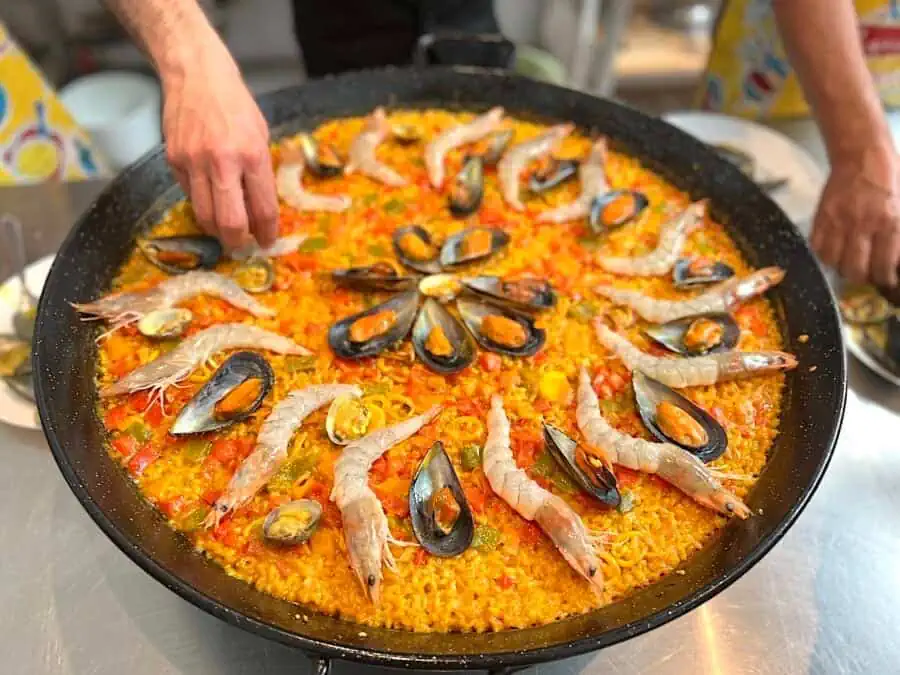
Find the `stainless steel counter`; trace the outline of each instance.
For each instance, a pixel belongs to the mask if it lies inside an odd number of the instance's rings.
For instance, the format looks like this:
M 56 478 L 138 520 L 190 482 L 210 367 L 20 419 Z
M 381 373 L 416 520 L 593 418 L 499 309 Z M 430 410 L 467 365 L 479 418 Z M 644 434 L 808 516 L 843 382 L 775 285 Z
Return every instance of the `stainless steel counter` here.
M 539 673 L 616 673 L 766 675 L 821 673 L 892 673 L 898 670 L 900 647 L 895 639 L 900 607 L 900 390 L 892 389 L 854 362 L 850 363 L 851 387 L 842 436 L 834 459 L 817 494 L 792 530 L 756 568 L 719 596 L 692 613 L 649 634 L 604 651 L 535 668 Z M 63 482 L 41 434 L 0 426 L 0 566 L 0 673 L 21 674 L 159 675 L 171 672 L 196 675 L 289 674 L 308 672 L 309 662 L 303 655 L 238 630 L 197 610 L 138 569 L 100 533 Z M 99 185 L 84 185 L 0 190 L 0 210 L 19 214 L 29 232 L 30 258 L 53 251 Z M 333 672 L 387 672 L 339 662 Z

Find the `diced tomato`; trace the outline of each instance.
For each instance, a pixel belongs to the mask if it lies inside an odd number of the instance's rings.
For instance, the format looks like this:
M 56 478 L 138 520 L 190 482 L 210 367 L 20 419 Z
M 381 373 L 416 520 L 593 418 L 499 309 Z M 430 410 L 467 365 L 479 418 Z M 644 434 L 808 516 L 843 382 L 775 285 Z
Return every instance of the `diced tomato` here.
M 171 499 L 159 503 L 160 510 L 169 518 L 173 518 L 181 512 L 185 504 L 185 497 L 179 495 Z
M 482 412 L 481 408 L 478 403 L 469 399 L 464 399 L 456 402 L 456 406 L 459 414 L 463 416 L 480 416 Z
M 240 448 L 238 441 L 221 439 L 214 442 L 211 451 L 211 456 L 221 463 L 226 465 L 234 461 L 238 458 Z
M 136 440 L 133 436 L 126 434 L 118 436 L 112 441 L 112 445 L 115 450 L 124 457 L 130 457 L 136 453 L 138 449 Z
M 548 412 L 552 408 L 552 404 L 548 401 L 544 399 L 537 399 L 533 405 L 536 411 L 543 414 Z
M 290 564 L 286 561 L 279 558 L 275 558 L 275 565 L 279 572 L 283 578 L 287 578 L 291 577 L 294 572 L 294 570 Z
M 216 503 L 216 502 L 222 494 L 222 490 L 208 489 L 202 494 L 201 498 L 204 503 L 211 506 Z
M 483 352 L 480 359 L 483 369 L 489 372 L 494 372 L 500 369 L 502 365 L 502 360 L 500 356 L 496 354 L 488 352 Z
M 130 461 L 128 465 L 129 472 L 134 476 L 140 476 L 145 471 L 147 467 L 155 461 L 159 456 L 158 452 L 153 446 L 148 444 L 139 450 Z
M 404 518 L 409 515 L 409 507 L 408 500 L 396 495 L 388 494 L 382 494 L 381 501 L 386 513 L 402 518 Z
M 110 409 L 106 414 L 104 418 L 104 421 L 107 428 L 115 430 L 120 430 L 124 425 L 124 423 L 129 414 L 129 407 L 127 404 L 123 404 Z
M 413 559 L 413 563 L 418 566 L 421 566 L 425 564 L 427 560 L 428 554 L 424 548 L 419 548 L 414 555 Z
M 314 499 L 323 504 L 328 491 L 325 485 L 316 481 L 312 481 L 309 489 L 308 496 L 310 499 Z
M 514 586 L 516 582 L 511 578 L 505 574 L 495 580 L 501 589 L 506 590 Z
M 637 480 L 640 473 L 618 465 L 615 470 L 618 485 L 622 487 L 627 487 L 634 484 Z
M 138 410 L 142 411 L 148 408 L 152 400 L 152 394 L 148 391 L 139 391 L 131 396 L 131 402 L 133 407 Z
M 151 427 L 158 427 L 162 423 L 164 416 L 163 408 L 158 402 L 154 402 L 147 410 L 144 416 L 144 418 Z
M 370 470 L 370 475 L 372 482 L 379 483 L 386 479 L 388 475 L 388 459 L 383 455 L 374 462 Z
M 468 486 L 464 488 L 465 494 L 471 508 L 476 514 L 482 514 L 485 509 L 485 503 L 486 497 L 484 491 L 480 488 Z
M 285 265 L 296 272 L 315 270 L 318 266 L 319 262 L 315 256 L 298 253 L 292 253 L 279 258 Z
M 531 357 L 532 363 L 538 365 L 544 362 L 548 357 L 548 353 L 544 350 L 543 350 L 538 352 L 538 353 Z
M 524 522 L 521 533 L 523 541 L 533 546 L 539 543 L 544 537 L 543 533 L 538 526 L 531 522 Z

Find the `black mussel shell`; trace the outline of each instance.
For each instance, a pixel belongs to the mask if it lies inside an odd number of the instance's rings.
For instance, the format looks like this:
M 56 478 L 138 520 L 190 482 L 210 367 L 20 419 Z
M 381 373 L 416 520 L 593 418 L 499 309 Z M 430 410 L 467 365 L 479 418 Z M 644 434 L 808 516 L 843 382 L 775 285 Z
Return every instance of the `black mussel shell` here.
M 447 239 L 441 249 L 440 256 L 440 266 L 447 268 L 470 263 L 489 257 L 503 248 L 509 243 L 510 238 L 508 234 L 502 230 L 496 228 L 482 227 L 472 227 L 457 233 Z M 486 248 L 479 246 L 472 250 L 473 242 L 482 243 L 477 240 L 481 239 L 488 244 Z
M 204 235 L 184 235 L 138 240 L 138 246 L 147 259 L 156 266 L 170 274 L 181 274 L 195 269 L 202 268 L 210 269 L 214 267 L 222 256 L 222 247 L 220 243 L 215 237 Z
M 458 217 L 468 216 L 476 211 L 481 205 L 484 193 L 484 167 L 482 158 L 475 155 L 470 155 L 465 160 L 451 187 L 448 202 L 449 208 L 452 214 Z
M 343 173 L 343 163 L 334 148 L 327 144 L 322 144 L 317 141 L 309 134 L 301 134 L 298 138 L 301 151 L 303 155 L 305 167 L 316 176 L 322 178 L 329 178 L 337 176 Z
M 645 334 L 656 342 L 673 352 L 687 356 L 695 356 L 734 349 L 740 337 L 740 329 L 729 313 L 707 313 L 682 318 L 662 324 L 649 326 L 644 330 Z M 723 328 L 719 342 L 707 348 L 700 346 L 689 346 L 685 344 L 685 337 L 694 322 L 705 319 L 714 322 Z
M 270 512 L 265 519 L 262 526 L 263 535 L 266 540 L 285 545 L 295 545 L 308 541 L 318 526 L 323 510 L 318 501 L 307 499 L 299 499 L 281 505 Z
M 400 274 L 392 264 L 387 262 L 380 262 L 370 265 L 336 270 L 332 271 L 332 278 L 337 285 L 361 291 L 382 291 L 395 292 L 409 289 L 415 286 L 417 281 L 414 277 Z
M 580 163 L 577 159 L 551 159 L 548 164 L 546 170 L 535 172 L 530 176 L 528 185 L 531 192 L 536 193 L 540 193 L 545 192 L 563 184 L 568 181 L 572 180 L 577 176 Z
M 441 271 L 441 264 L 439 259 L 440 251 L 433 241 L 430 234 L 423 228 L 417 224 L 396 229 L 393 236 L 393 245 L 396 256 L 406 267 L 425 274 L 435 274 Z M 433 257 L 421 260 L 409 256 L 403 247 L 402 242 L 409 233 L 415 236 L 434 251 Z
M 356 359 L 374 356 L 406 337 L 412 326 L 418 310 L 419 296 L 418 291 L 412 290 L 397 295 L 387 301 L 344 319 L 332 325 L 328 335 L 329 345 L 338 357 L 348 359 Z M 396 315 L 393 324 L 384 331 L 375 335 L 366 341 L 354 342 L 351 338 L 351 328 L 357 320 L 385 311 L 393 311 Z
M 698 457 L 702 462 L 710 462 L 721 456 L 727 449 L 728 440 L 724 428 L 708 413 L 681 394 L 669 387 L 635 370 L 633 374 L 632 381 L 636 404 L 641 418 L 648 430 L 659 440 L 675 444 Z M 692 446 L 668 435 L 659 426 L 656 415 L 657 407 L 665 400 L 684 411 L 703 428 L 707 437 L 706 443 L 700 446 Z
M 416 538 L 425 550 L 433 555 L 441 557 L 452 557 L 462 554 L 471 544 L 474 534 L 475 524 L 471 509 L 452 464 L 439 440 L 431 448 L 423 459 L 412 480 L 409 495 L 409 506 L 412 528 Z M 460 509 L 459 514 L 449 531 L 445 533 L 437 523 L 431 497 L 442 488 L 448 488 Z
M 546 448 L 551 455 L 564 470 L 569 477 L 585 492 L 598 500 L 605 505 L 614 508 L 618 507 L 621 499 L 615 475 L 604 464 L 596 468 L 577 460 L 578 444 L 555 426 L 543 423 L 543 432 Z
M 482 295 L 517 308 L 532 311 L 542 311 L 553 307 L 556 302 L 556 295 L 551 285 L 545 280 L 533 278 L 527 278 L 508 280 L 494 276 L 479 276 L 461 280 L 464 286 L 478 295 Z
M 475 358 L 476 352 L 475 344 L 464 326 L 440 303 L 432 298 L 427 298 L 419 313 L 412 330 L 412 341 L 417 356 L 429 369 L 442 374 L 455 373 L 469 366 Z M 433 354 L 429 348 L 428 339 L 432 332 L 438 327 L 442 330 L 452 349 L 451 353 L 447 355 Z
M 485 166 L 493 166 L 497 164 L 507 149 L 514 135 L 514 131 L 510 129 L 494 131 L 485 139 L 486 149 L 482 156 L 483 161 Z
M 469 298 L 458 298 L 457 305 L 460 315 L 467 328 L 481 346 L 487 350 L 511 356 L 526 357 L 535 354 L 543 345 L 547 336 L 544 330 L 536 327 L 532 317 L 492 303 L 482 302 Z M 525 342 L 520 346 L 508 346 L 496 341 L 484 333 L 482 326 L 484 319 L 490 315 L 500 316 L 517 323 L 524 329 L 526 336 Z
M 614 190 L 598 196 L 591 203 L 588 222 L 591 229 L 595 234 L 602 234 L 608 231 L 622 226 L 634 220 L 648 207 L 649 201 L 645 194 L 632 190 Z M 629 200 L 631 201 L 618 210 L 612 214 L 606 209 L 618 199 Z
M 169 433 L 176 436 L 206 432 L 222 428 L 249 417 L 258 409 L 273 387 L 274 381 L 274 373 L 267 360 L 257 353 L 246 351 L 239 351 L 228 358 L 185 406 L 176 418 Z M 260 390 L 256 397 L 246 408 L 225 418 L 216 416 L 215 406 L 237 387 L 249 380 L 256 380 L 260 382 Z
M 717 283 L 731 278 L 735 273 L 734 269 L 720 261 L 707 263 L 701 260 L 689 258 L 678 258 L 673 268 L 673 281 L 676 288 L 688 288 L 701 285 Z

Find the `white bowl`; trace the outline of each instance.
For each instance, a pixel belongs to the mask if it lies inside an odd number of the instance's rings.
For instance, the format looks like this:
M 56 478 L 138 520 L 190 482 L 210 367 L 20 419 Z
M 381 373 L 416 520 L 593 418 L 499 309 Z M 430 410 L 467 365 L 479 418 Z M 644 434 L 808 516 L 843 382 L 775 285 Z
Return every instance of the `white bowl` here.
M 74 80 L 61 90 L 60 99 L 79 125 L 88 132 L 97 150 L 103 154 L 117 170 L 130 164 L 161 142 L 160 121 L 160 107 L 161 101 L 159 85 L 155 79 L 141 74 L 121 71 L 109 71 L 88 75 Z

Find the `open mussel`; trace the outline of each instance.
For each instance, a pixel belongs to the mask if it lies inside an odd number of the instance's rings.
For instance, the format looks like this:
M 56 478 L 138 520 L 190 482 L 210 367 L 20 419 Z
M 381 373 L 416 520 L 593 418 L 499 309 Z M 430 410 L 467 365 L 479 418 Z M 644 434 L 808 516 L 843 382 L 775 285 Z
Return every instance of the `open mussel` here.
M 507 149 L 514 135 L 514 131 L 510 129 L 494 131 L 486 137 L 478 146 L 484 150 L 480 153 L 485 167 L 492 166 L 497 164 Z
M 428 297 L 433 298 L 443 303 L 448 303 L 455 299 L 462 290 L 462 284 L 458 277 L 452 274 L 443 273 L 441 274 L 430 275 L 422 279 L 418 285 L 419 291 L 424 295 Z
M 658 325 L 649 326 L 645 330 L 646 335 L 671 351 L 687 356 L 694 356 L 729 350 L 737 345 L 741 330 L 729 313 L 707 313 L 682 318 Z
M 271 289 L 275 280 L 275 268 L 270 258 L 255 256 L 242 261 L 232 273 L 232 277 L 241 288 L 250 293 L 264 293 Z
M 471 544 L 475 529 L 475 522 L 466 497 L 453 466 L 439 440 L 431 448 L 423 459 L 412 479 L 409 494 L 409 508 L 412 528 L 416 538 L 423 548 L 434 556 L 451 557 L 462 554 Z
M 689 288 L 701 285 L 718 283 L 733 277 L 736 271 L 728 265 L 719 261 L 713 261 L 699 256 L 698 258 L 679 258 L 673 267 L 673 281 L 676 288 Z
M 568 475 L 581 489 L 607 506 L 614 508 L 619 506 L 621 499 L 615 476 L 609 468 L 599 461 L 593 461 L 576 442 L 555 426 L 544 423 L 542 427 L 546 449 Z
M 8 335 L 0 335 L 0 377 L 12 377 L 22 375 L 31 375 L 31 344 L 14 336 Z
M 269 541 L 285 545 L 296 545 L 308 541 L 318 526 L 323 510 L 318 501 L 307 499 L 300 499 L 285 503 L 272 510 L 265 519 L 262 526 L 263 537 Z
M 449 208 L 452 214 L 458 217 L 465 217 L 475 212 L 481 205 L 484 193 L 484 168 L 483 159 L 476 155 L 471 155 L 466 158 L 460 171 L 455 178 L 451 186 L 448 201 Z
M 156 339 L 169 339 L 181 336 L 193 319 L 193 315 L 190 310 L 183 308 L 166 308 L 152 311 L 144 315 L 137 323 L 138 331 L 144 336 Z
M 595 197 L 591 203 L 588 221 L 590 229 L 596 234 L 602 234 L 608 231 L 622 226 L 636 219 L 649 205 L 649 199 L 642 193 L 637 191 L 624 189 L 625 190 L 614 190 Z
M 305 167 L 314 175 L 321 178 L 328 178 L 340 175 L 343 171 L 343 164 L 334 147 L 327 143 L 321 143 L 317 141 L 309 134 L 303 133 L 297 139 L 302 153 Z
M 460 298 L 457 302 L 457 308 L 466 326 L 481 346 L 487 350 L 512 356 L 524 357 L 533 355 L 543 346 L 546 336 L 544 329 L 537 328 L 532 317 L 503 307 L 466 298 Z
M 360 397 L 352 395 L 342 395 L 335 398 L 330 405 L 326 420 L 326 432 L 330 440 L 337 445 L 346 445 L 363 437 L 366 433 L 371 422 L 371 411 L 362 402 Z
M 633 373 L 632 382 L 637 407 L 642 420 L 651 433 L 659 439 L 679 446 L 706 462 L 713 461 L 722 455 L 727 448 L 727 436 L 723 427 L 708 413 L 681 394 L 667 386 L 635 370 Z
M 274 373 L 267 360 L 255 352 L 241 351 L 230 356 L 185 406 L 175 420 L 169 432 L 173 435 L 182 435 L 206 432 L 218 429 L 247 418 L 259 408 L 274 385 Z
M 427 367 L 436 372 L 446 374 L 457 372 L 469 366 L 475 358 L 476 352 L 475 346 L 465 327 L 446 309 L 438 302 L 430 298 L 425 301 L 412 330 L 412 341 L 417 356 Z
M 441 271 L 441 264 L 439 259 L 440 249 L 433 241 L 430 234 L 423 228 L 417 224 L 396 229 L 393 238 L 393 246 L 398 259 L 408 268 L 427 274 L 435 274 Z
M 333 324 L 329 331 L 328 337 L 330 346 L 338 357 L 348 359 L 357 359 L 376 355 L 406 337 L 416 317 L 419 301 L 418 291 L 412 290 L 397 295 L 385 302 Z
M 487 258 L 505 247 L 509 242 L 510 237 L 505 231 L 496 228 L 482 227 L 473 227 L 462 231 L 448 238 L 442 247 L 440 253 L 440 265 L 446 268 L 475 262 Z
M 409 289 L 415 285 L 416 279 L 410 276 L 401 274 L 393 263 L 382 261 L 370 265 L 336 270 L 332 271 L 332 278 L 337 285 L 361 291 L 384 291 L 395 292 Z
M 462 280 L 464 286 L 475 293 L 518 308 L 533 311 L 547 310 L 556 304 L 556 295 L 548 281 L 534 278 L 524 278 L 512 280 L 508 280 L 495 276 L 478 276 Z
M 138 247 L 149 261 L 164 271 L 170 274 L 181 274 L 195 269 L 204 268 L 210 269 L 214 267 L 222 256 L 222 247 L 220 243 L 215 237 L 204 235 L 187 235 L 185 236 L 172 236 L 138 240 Z
M 548 156 L 535 171 L 531 174 L 528 184 L 530 191 L 537 194 L 545 192 L 572 180 L 578 175 L 579 161 L 575 159 L 561 159 Z

